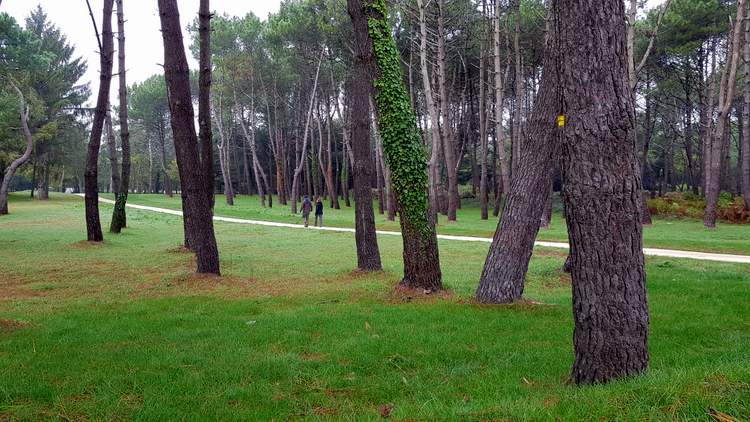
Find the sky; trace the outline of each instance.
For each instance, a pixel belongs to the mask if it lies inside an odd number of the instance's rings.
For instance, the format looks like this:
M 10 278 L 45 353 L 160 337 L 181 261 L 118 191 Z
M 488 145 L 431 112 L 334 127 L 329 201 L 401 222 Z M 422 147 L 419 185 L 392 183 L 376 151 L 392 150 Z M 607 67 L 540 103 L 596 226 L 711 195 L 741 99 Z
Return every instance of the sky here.
M 99 64 L 97 43 L 86 5 L 85 0 L 3 0 L 0 11 L 8 13 L 22 25 L 29 14 L 37 5 L 41 5 L 48 15 L 49 20 L 61 29 L 71 44 L 75 46 L 77 55 L 84 57 L 88 63 L 88 70 L 81 83 L 89 82 L 93 93 L 89 103 L 95 101 L 98 84 Z M 125 5 L 126 27 L 126 63 L 128 83 L 140 82 L 155 74 L 162 72 L 163 50 L 156 0 L 126 0 Z M 252 12 L 265 21 L 269 13 L 278 12 L 280 0 L 212 0 L 211 8 L 218 13 L 239 16 Z M 183 28 L 196 16 L 200 0 L 178 0 Z M 101 28 L 101 10 L 103 0 L 90 0 L 99 28 Z M 661 3 L 665 0 L 648 0 L 648 9 Z M 188 55 L 191 62 L 191 68 L 197 68 L 197 63 Z M 113 99 L 117 92 L 115 83 L 112 90 Z M 116 26 L 115 18 L 112 26 Z M 117 64 L 115 60 L 115 73 Z
M 97 43 L 85 0 L 3 0 L 0 6 L 0 12 L 10 13 L 23 27 L 25 19 L 37 5 L 41 5 L 51 22 L 61 29 L 75 49 L 78 56 L 83 56 L 88 63 L 88 71 L 79 83 L 91 82 L 92 96 L 89 101 L 90 106 L 95 100 L 98 87 L 99 63 Z M 163 51 L 156 0 L 125 0 L 124 4 L 126 21 L 126 64 L 128 83 L 140 82 L 157 73 L 162 73 Z M 251 11 L 265 21 L 269 13 L 278 12 L 280 0 L 212 0 L 211 9 L 221 14 L 242 16 Z M 197 15 L 200 0 L 178 0 L 183 30 Z M 101 13 L 103 0 L 90 0 L 97 21 L 97 25 L 101 31 Z M 197 62 L 188 54 L 192 68 L 197 68 Z M 112 90 L 114 99 L 117 92 L 115 81 Z M 113 72 L 117 71 L 116 54 Z M 116 16 L 113 20 L 113 28 L 117 25 Z

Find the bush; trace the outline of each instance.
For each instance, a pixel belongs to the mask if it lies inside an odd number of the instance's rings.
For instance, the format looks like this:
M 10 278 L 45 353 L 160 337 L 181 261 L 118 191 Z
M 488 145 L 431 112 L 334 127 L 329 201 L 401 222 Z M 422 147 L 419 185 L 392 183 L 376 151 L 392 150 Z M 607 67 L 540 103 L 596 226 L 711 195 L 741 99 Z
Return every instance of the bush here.
M 692 193 L 671 192 L 662 197 L 648 200 L 647 205 L 651 214 L 655 216 L 671 217 L 676 218 L 691 218 L 702 219 L 705 208 L 705 199 Z M 736 197 L 732 198 L 731 194 L 723 191 L 719 199 L 717 207 L 717 216 L 719 220 L 731 223 L 750 223 L 750 212 L 745 205 L 744 199 L 740 197 Z

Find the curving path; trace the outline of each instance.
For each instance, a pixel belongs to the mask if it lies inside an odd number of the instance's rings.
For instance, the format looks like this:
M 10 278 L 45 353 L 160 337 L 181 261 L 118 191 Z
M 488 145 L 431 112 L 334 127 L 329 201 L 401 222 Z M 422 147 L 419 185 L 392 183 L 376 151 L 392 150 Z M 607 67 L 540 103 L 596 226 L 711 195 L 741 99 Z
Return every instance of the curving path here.
M 701 252 L 648 248 L 644 248 L 644 254 L 650 256 L 678 258 L 722 262 L 750 264 L 750 256 Z M 283 223 L 258 220 L 241 219 L 228 217 L 214 216 L 214 220 L 223 222 L 298 229 L 305 229 L 303 225 L 299 224 Z M 137 209 L 179 216 L 183 216 L 181 211 L 128 203 L 126 207 Z M 457 241 L 491 243 L 493 239 L 478 237 L 443 235 L 438 235 L 438 239 Z M 538 241 L 534 245 L 543 247 L 569 249 L 569 243 Z M 306 229 L 325 231 L 355 233 L 354 228 L 324 227 L 310 227 Z M 377 230 L 378 235 L 401 236 L 400 232 Z M 115 204 L 113 200 L 101 198 L 98 201 L 109 204 Z M 83 197 L 83 193 L 77 195 Z

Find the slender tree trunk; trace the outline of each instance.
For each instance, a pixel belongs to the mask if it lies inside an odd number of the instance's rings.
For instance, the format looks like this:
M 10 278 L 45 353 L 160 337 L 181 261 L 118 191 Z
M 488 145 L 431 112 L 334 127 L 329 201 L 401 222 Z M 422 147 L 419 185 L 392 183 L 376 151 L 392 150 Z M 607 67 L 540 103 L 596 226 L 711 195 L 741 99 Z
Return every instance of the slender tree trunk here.
M 442 290 L 442 279 L 434 220 L 430 218 L 429 203 L 427 192 L 426 161 L 414 113 L 411 107 L 408 91 L 404 86 L 399 53 L 391 34 L 391 26 L 387 17 L 387 6 L 384 0 L 348 0 L 348 9 L 353 24 L 356 48 L 366 62 L 374 63 L 369 72 L 368 81 L 374 85 L 378 117 L 386 161 L 392 173 L 394 188 L 399 206 L 403 245 L 404 275 L 402 285 L 409 288 L 419 288 L 428 291 Z
M 12 161 L 10 165 L 3 174 L 3 178 L 0 184 L 0 215 L 6 215 L 9 213 L 8 206 L 8 196 L 9 186 L 16 171 L 30 159 L 33 149 L 33 138 L 28 125 L 29 114 L 29 110 L 26 105 L 25 99 L 19 88 L 12 82 L 8 83 L 13 87 L 19 97 L 19 111 L 22 132 L 26 142 L 26 147 L 22 156 Z
M 741 151 L 742 151 L 741 175 L 742 187 L 742 194 L 746 204 L 746 208 L 750 210 L 750 19 L 746 19 L 744 30 L 744 42 L 743 51 L 745 67 L 744 90 L 744 105 L 742 119 L 743 134 Z M 746 9 L 746 13 L 749 13 Z
M 493 21 L 494 45 L 493 49 L 494 55 L 494 86 L 495 108 L 494 119 L 497 149 L 497 155 L 499 163 L 500 186 L 495 204 L 495 215 L 497 215 L 501 201 L 501 195 L 507 192 L 510 188 L 510 168 L 505 148 L 505 132 L 503 127 L 504 83 L 503 76 L 504 72 L 500 60 L 500 41 L 501 39 L 500 26 L 501 13 L 500 2 L 496 0 Z
M 488 172 L 488 146 L 486 98 L 486 84 L 487 82 L 485 78 L 487 65 L 487 60 L 484 52 L 484 48 L 480 47 L 479 88 L 479 109 L 480 131 L 481 158 L 480 167 L 480 198 L 481 220 L 488 220 L 488 202 L 489 196 L 488 181 L 489 177 Z M 482 16 L 485 17 L 486 1 L 483 1 L 483 11 Z
M 444 26 L 444 8 L 445 10 L 444 0 L 437 0 L 438 13 L 437 56 L 438 66 L 438 81 L 442 122 L 440 125 L 442 144 L 442 148 L 445 161 L 448 185 L 447 188 L 447 220 L 450 222 L 455 222 L 459 199 L 457 170 L 456 161 L 456 132 L 449 121 L 449 104 L 450 100 L 447 93 L 446 82 L 446 70 L 447 64 L 445 43 L 447 35 Z
M 184 201 L 184 215 L 190 246 L 196 252 L 198 273 L 220 274 L 219 256 L 213 226 L 212 212 L 213 184 L 211 184 L 211 195 L 208 195 L 208 174 L 213 174 L 212 166 L 205 162 L 207 156 L 200 157 L 210 136 L 210 64 L 207 60 L 210 56 L 210 21 L 211 17 L 208 0 L 201 0 L 199 15 L 200 48 L 199 113 L 198 119 L 201 136 L 200 143 L 195 131 L 195 120 L 190 88 L 189 71 L 183 42 L 178 8 L 176 0 L 158 0 L 165 55 L 164 62 L 165 76 L 171 115 L 171 124 L 174 138 L 177 161 Z
M 105 120 L 105 124 L 107 139 L 109 158 L 111 170 L 111 181 L 112 191 L 116 196 L 120 190 L 121 178 L 119 169 L 117 153 L 115 136 L 110 112 L 108 110 Z
M 521 31 L 520 27 L 521 15 L 521 0 L 515 0 L 514 13 L 515 11 L 514 28 L 514 48 L 515 76 L 514 99 L 513 124 L 512 154 L 511 158 L 512 168 L 511 174 L 516 171 L 520 157 L 520 149 L 522 140 L 521 129 L 521 113 L 523 93 L 523 81 L 524 83 L 522 64 L 522 57 L 520 47 L 520 37 Z
M 710 144 L 708 149 L 710 153 L 707 167 L 706 184 L 706 207 L 704 217 L 704 226 L 713 229 L 716 225 L 718 200 L 721 186 L 721 170 L 724 156 L 723 152 L 725 143 L 728 139 L 730 127 L 729 120 L 736 87 L 736 75 L 740 58 L 741 34 L 743 20 L 745 16 L 745 0 L 738 0 L 737 14 L 730 41 L 730 54 L 728 66 L 725 72 L 720 91 L 719 112 L 715 129 L 709 138 Z
M 110 232 L 115 233 L 120 233 L 123 228 L 127 227 L 126 204 L 129 191 L 130 179 L 131 157 L 130 151 L 128 115 L 127 87 L 125 57 L 125 22 L 124 15 L 123 0 L 116 0 L 117 10 L 118 34 L 118 68 L 119 90 L 118 89 L 119 103 L 120 134 L 122 153 L 122 164 L 119 188 L 116 192 L 116 202 L 113 210 L 113 214 L 110 227 Z
M 100 48 L 100 84 L 95 112 L 88 147 L 85 174 L 85 200 L 87 237 L 88 241 L 101 242 L 103 238 L 99 216 L 98 199 L 98 159 L 104 121 L 109 104 L 110 83 L 112 76 L 114 42 L 111 22 L 113 5 L 113 0 L 104 0 L 103 7 L 103 18 Z

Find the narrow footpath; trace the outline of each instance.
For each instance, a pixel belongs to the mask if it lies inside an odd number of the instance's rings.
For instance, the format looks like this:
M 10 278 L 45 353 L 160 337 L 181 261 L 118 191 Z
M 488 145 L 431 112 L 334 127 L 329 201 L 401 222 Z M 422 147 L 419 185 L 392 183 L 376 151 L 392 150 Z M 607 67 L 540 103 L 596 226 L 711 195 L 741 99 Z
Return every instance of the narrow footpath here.
M 750 264 L 750 256 L 702 252 L 649 248 L 643 248 L 644 254 L 648 256 L 678 258 L 721 262 Z M 241 219 L 228 217 L 214 216 L 215 221 L 239 224 L 245 224 L 274 227 L 297 229 L 319 230 L 324 231 L 354 233 L 354 228 L 324 227 L 310 227 L 306 228 L 300 224 L 283 223 L 258 220 Z M 178 216 L 183 216 L 181 211 L 128 203 L 126 207 L 142 210 Z M 444 235 L 436 236 L 442 240 L 492 243 L 492 238 Z M 557 242 L 537 241 L 534 245 L 542 247 L 565 249 L 569 248 L 569 243 Z M 400 232 L 378 230 L 377 235 L 394 236 L 401 236 Z M 99 198 L 100 203 L 114 204 L 114 200 Z M 83 193 L 77 195 L 83 197 Z

